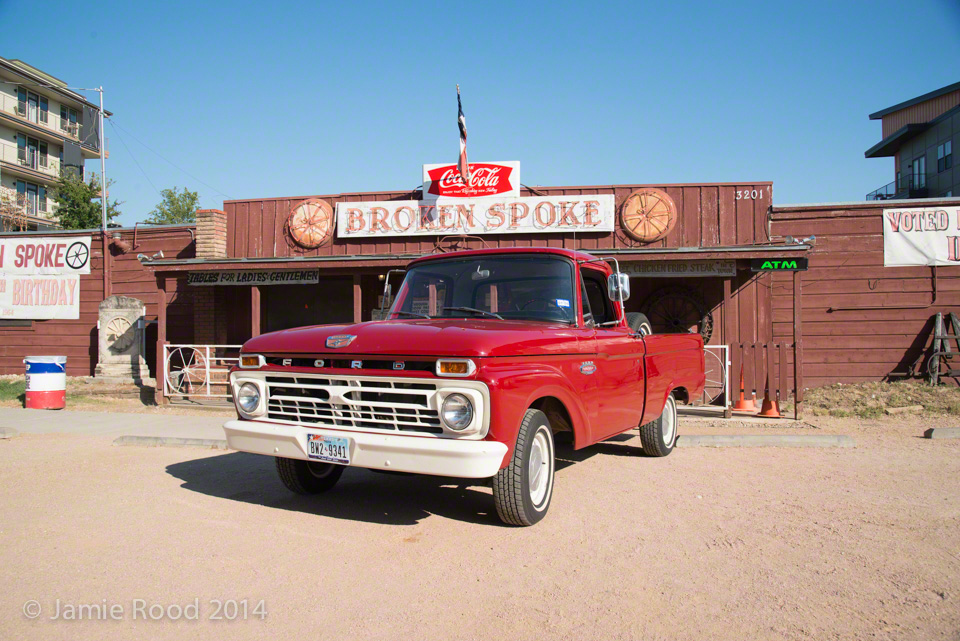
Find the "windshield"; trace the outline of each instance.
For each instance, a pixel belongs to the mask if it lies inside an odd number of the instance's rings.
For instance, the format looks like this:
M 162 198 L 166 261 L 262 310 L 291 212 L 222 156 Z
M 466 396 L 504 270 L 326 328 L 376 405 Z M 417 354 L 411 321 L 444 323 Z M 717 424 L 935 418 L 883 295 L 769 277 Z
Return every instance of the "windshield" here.
M 427 262 L 412 268 L 407 274 L 390 314 L 390 319 L 427 318 L 475 318 L 543 321 L 573 323 L 575 319 L 572 262 L 559 257 L 545 256 L 505 256 L 501 255 Z

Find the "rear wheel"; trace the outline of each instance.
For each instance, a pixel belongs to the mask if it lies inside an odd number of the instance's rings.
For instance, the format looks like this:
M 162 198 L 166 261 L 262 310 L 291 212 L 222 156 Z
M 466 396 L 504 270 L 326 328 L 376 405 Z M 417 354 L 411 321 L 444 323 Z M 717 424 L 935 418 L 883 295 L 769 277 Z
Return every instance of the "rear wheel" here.
M 677 414 L 676 401 L 672 393 L 668 397 L 663 412 L 661 416 L 647 424 L 640 427 L 640 435 L 643 452 L 648 456 L 661 457 L 669 455 L 675 446 L 677 435 Z
M 313 462 L 302 460 L 276 457 L 276 464 L 278 475 L 286 487 L 293 492 L 300 494 L 314 494 L 326 491 L 335 486 L 343 472 L 344 466 L 329 463 Z
M 498 515 L 507 524 L 523 526 L 533 525 L 543 519 L 549 507 L 552 496 L 555 462 L 553 433 L 549 421 L 543 412 L 528 408 L 522 420 L 512 458 L 509 465 L 497 473 L 492 482 L 494 500 Z
M 646 315 L 638 312 L 626 313 L 626 321 L 628 326 L 633 332 L 645 336 L 652 333 L 652 327 Z

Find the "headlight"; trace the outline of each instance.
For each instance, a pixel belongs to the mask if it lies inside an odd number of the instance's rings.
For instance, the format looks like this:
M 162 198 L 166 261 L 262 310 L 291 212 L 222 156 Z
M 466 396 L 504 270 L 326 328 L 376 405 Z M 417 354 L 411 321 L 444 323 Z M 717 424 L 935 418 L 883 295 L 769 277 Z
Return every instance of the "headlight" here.
M 441 409 L 441 418 L 444 424 L 449 428 L 456 431 L 461 431 L 467 428 L 473 420 L 474 410 L 472 403 L 468 398 L 461 394 L 451 394 L 444 399 Z
M 244 412 L 249 414 L 254 412 L 260 404 L 260 392 L 258 387 L 255 383 L 246 382 L 241 385 L 237 394 L 237 402 L 240 409 Z

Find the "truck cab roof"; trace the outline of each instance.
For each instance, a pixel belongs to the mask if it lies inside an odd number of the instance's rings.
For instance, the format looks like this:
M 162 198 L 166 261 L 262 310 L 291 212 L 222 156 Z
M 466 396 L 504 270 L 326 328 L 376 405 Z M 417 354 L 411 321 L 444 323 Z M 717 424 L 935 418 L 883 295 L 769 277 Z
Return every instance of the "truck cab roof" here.
M 546 247 L 511 247 L 509 248 L 490 248 L 433 254 L 415 259 L 408 264 L 408 268 L 427 261 L 441 260 L 453 258 L 492 255 L 527 254 L 551 254 L 565 257 L 575 261 L 595 261 L 599 258 L 585 252 L 562 248 Z

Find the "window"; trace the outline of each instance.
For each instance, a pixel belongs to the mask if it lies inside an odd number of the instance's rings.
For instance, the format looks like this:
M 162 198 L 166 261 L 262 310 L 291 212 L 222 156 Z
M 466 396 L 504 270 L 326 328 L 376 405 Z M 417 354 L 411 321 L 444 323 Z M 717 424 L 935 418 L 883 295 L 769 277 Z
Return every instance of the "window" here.
M 46 142 L 40 140 L 39 145 L 39 166 L 43 168 L 48 167 L 48 146 Z
M 36 216 L 38 212 L 46 212 L 46 189 L 38 185 L 19 180 L 16 182 L 17 200 L 18 206 L 24 207 L 28 215 L 32 216 Z
M 39 140 L 34 138 L 28 137 L 22 134 L 17 134 L 18 154 L 18 160 L 20 164 L 33 169 L 37 169 L 39 165 L 41 144 Z
M 937 147 L 937 167 L 938 173 L 946 170 L 952 168 L 952 141 L 947 141 Z
M 474 258 L 430 261 L 415 266 L 408 272 L 388 318 L 409 320 L 420 316 L 493 320 L 518 320 L 574 323 L 573 265 L 565 259 L 533 255 L 505 255 Z
M 926 185 L 925 156 L 921 156 L 914 159 L 912 167 L 913 168 L 912 177 L 913 178 L 911 188 L 916 189 L 923 189 Z
M 584 308 L 585 322 L 592 319 L 586 317 L 588 309 L 595 324 L 600 325 L 616 320 L 613 315 L 605 289 L 605 282 L 601 273 L 590 269 L 582 269 L 583 281 L 582 297 L 584 296 Z
M 41 123 L 48 124 L 48 117 L 49 109 L 48 104 L 48 100 L 45 96 L 40 96 L 39 106 L 40 108 L 40 115 L 39 119 Z
M 61 105 L 60 116 L 60 129 L 74 136 L 78 135 L 78 112 L 74 109 Z

